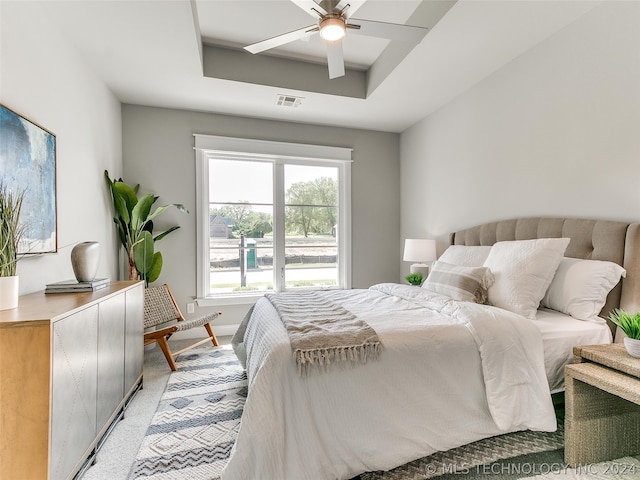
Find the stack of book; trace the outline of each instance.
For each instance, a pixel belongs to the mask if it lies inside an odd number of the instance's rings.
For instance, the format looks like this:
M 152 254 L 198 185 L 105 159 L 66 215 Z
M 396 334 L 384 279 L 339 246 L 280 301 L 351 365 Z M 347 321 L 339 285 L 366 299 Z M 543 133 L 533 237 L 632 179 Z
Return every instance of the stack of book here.
M 69 293 L 90 292 L 106 288 L 110 282 L 109 278 L 100 278 L 89 282 L 79 282 L 75 279 L 58 282 L 46 285 L 45 294 L 53 293 Z

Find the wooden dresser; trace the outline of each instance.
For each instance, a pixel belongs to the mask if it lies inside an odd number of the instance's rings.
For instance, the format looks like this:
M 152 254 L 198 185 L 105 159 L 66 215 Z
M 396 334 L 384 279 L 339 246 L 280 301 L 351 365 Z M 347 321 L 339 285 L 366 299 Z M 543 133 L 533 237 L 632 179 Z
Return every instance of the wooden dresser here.
M 0 311 L 0 477 L 10 479 L 44 479 L 61 480 L 73 478 L 97 449 L 113 421 L 121 415 L 128 400 L 141 384 L 143 363 L 143 316 L 144 282 L 112 282 L 107 288 L 87 293 L 52 294 L 36 293 L 20 297 L 18 309 Z

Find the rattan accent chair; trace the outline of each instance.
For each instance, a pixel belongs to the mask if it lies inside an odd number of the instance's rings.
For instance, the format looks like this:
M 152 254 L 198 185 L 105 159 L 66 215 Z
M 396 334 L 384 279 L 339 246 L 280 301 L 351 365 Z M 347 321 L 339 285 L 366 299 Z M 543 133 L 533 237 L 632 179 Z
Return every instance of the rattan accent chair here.
M 175 356 L 210 341 L 216 346 L 220 345 L 209 323 L 222 313 L 217 312 L 192 320 L 185 320 L 174 298 L 168 285 L 164 285 L 145 288 L 144 312 L 144 328 L 156 327 L 156 330 L 152 330 L 144 333 L 144 346 L 157 342 L 164 354 L 172 371 L 176 371 Z M 176 352 L 172 352 L 167 341 L 175 332 L 188 330 L 203 325 L 208 333 L 208 337 Z M 157 328 L 170 322 L 177 322 L 161 328 Z

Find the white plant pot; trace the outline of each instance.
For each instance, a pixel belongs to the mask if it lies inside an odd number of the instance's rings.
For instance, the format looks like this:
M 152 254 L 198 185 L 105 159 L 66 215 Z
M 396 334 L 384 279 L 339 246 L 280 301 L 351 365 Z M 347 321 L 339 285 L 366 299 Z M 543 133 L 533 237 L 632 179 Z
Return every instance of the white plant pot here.
M 631 356 L 636 358 L 640 358 L 640 340 L 626 337 L 624 339 L 624 344 L 627 351 Z
M 5 310 L 17 308 L 19 295 L 19 276 L 9 276 L 7 277 L 0 277 L 0 310 Z

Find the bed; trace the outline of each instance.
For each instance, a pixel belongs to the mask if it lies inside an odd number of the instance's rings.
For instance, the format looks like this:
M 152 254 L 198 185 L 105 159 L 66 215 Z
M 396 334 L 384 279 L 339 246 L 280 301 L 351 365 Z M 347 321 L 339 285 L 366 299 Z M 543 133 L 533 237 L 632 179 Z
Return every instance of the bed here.
M 564 367 L 573 361 L 573 347 L 579 345 L 589 345 L 611 343 L 613 336 L 610 327 L 604 322 L 600 324 L 578 320 L 569 315 L 545 308 L 540 308 L 534 323 L 541 333 L 544 350 L 545 371 L 551 393 L 558 393 L 564 391 Z
M 573 259 L 596 260 L 624 268 L 625 278 L 609 291 L 604 307 L 586 321 L 552 309 L 518 312 L 471 301 L 456 301 L 456 293 L 444 294 L 435 280 L 424 288 L 395 284 L 379 284 L 368 289 L 322 292 L 322 301 L 350 312 L 357 319 L 364 318 L 384 347 L 378 358 L 354 365 L 330 364 L 304 371 L 293 359 L 290 338 L 279 315 L 282 307 L 265 298 L 258 301 L 232 342 L 239 353 L 245 351 L 249 391 L 238 436 L 221 479 L 347 479 L 365 471 L 386 470 L 437 451 L 446 450 L 487 437 L 524 429 L 552 431 L 557 428 L 550 392 L 562 390 L 562 369 L 570 357 L 570 347 L 575 342 L 601 343 L 611 341 L 612 332 L 604 319 L 612 308 L 640 309 L 638 288 L 640 225 L 619 222 L 550 218 L 532 218 L 496 222 L 457 232 L 451 235 L 451 246 L 486 247 L 488 257 L 482 263 L 494 266 L 496 281 L 490 267 L 435 265 L 429 278 L 444 268 L 473 270 L 483 284 L 504 285 L 503 257 L 494 252 L 505 249 L 545 245 L 549 258 L 558 256 L 559 244 L 565 241 L 558 264 Z M 548 262 L 537 257 L 523 271 Z

